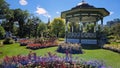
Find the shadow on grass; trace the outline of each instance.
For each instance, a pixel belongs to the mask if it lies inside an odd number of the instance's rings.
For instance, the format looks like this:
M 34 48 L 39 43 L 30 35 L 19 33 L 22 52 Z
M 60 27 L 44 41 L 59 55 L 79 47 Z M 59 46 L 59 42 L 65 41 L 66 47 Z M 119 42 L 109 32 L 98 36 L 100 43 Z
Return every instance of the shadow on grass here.
M 92 45 L 88 44 L 90 45 L 86 44 L 83 44 L 81 45 L 83 49 L 89 49 L 87 50 L 97 49 L 101 49 L 101 47 L 97 45 Z

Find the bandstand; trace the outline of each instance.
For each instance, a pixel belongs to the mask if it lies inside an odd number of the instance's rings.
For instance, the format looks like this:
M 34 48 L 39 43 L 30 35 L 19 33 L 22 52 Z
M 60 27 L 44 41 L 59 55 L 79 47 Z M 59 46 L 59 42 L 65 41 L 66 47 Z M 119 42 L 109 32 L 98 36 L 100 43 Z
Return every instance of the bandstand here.
M 98 32 L 97 34 L 98 30 L 98 21 L 100 21 L 101 28 L 103 28 L 103 18 L 109 15 L 109 12 L 104 8 L 97 8 L 91 5 L 90 5 L 83 0 L 81 1 L 83 2 L 81 2 L 76 6 L 69 10 L 65 11 L 64 10 L 61 14 L 61 18 L 65 19 L 66 23 L 65 34 L 65 42 L 75 43 L 88 44 L 98 44 Z M 85 28 L 87 28 L 89 24 L 93 24 L 94 27 L 93 27 L 92 31 L 86 31 Z M 67 26 L 69 25 L 70 27 Z

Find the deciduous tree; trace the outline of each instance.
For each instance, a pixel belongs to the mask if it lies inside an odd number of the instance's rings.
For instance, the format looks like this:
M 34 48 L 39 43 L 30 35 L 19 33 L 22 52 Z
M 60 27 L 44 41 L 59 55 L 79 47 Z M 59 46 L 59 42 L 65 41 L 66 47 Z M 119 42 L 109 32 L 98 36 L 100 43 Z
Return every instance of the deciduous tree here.
M 50 28 L 52 32 L 53 33 L 58 37 L 62 36 L 63 34 L 64 36 L 65 30 L 65 23 L 63 19 L 59 18 L 55 18 L 50 24 L 51 28 Z

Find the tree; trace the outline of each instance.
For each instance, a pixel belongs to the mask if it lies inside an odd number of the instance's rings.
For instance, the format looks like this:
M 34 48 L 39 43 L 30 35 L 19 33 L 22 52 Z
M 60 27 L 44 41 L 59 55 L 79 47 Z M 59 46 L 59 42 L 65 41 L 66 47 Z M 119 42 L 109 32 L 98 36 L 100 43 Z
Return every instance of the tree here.
M 58 38 L 59 36 L 60 34 L 60 38 L 63 34 L 64 36 L 65 30 L 65 23 L 63 19 L 59 18 L 55 18 L 50 24 L 51 28 L 50 26 L 50 29 L 54 35 L 55 34 Z
M 1 38 L 5 35 L 5 31 L 3 27 L 1 25 L 0 28 L 0 38 Z
M 106 26 L 104 26 L 104 28 L 103 33 L 107 36 L 109 36 L 111 34 L 111 30 L 110 27 Z
M 0 19 L 5 19 L 7 12 L 7 10 L 9 9 L 9 5 L 6 1 L 5 3 L 5 0 L 0 0 Z
M 14 21 L 15 23 L 14 16 L 14 11 L 12 9 L 8 9 L 7 11 L 6 20 L 6 24 L 8 24 L 4 27 L 6 28 L 7 27 L 9 29 L 6 31 L 11 31 L 13 34 L 14 29 L 13 31 L 14 27 Z
M 41 22 L 38 24 L 37 33 L 37 35 L 43 36 L 43 34 L 47 29 L 47 25 L 45 23 Z
M 36 32 L 40 32 L 38 30 L 39 24 L 41 23 L 41 19 L 40 21 L 39 17 L 35 16 L 32 15 L 31 17 L 30 15 L 27 21 L 27 22 L 24 27 L 25 35 L 31 37 L 38 37 L 36 36 L 40 34 Z M 43 26 L 39 27 L 42 28 L 42 27 Z
M 120 39 L 120 23 L 116 23 L 118 24 L 113 25 L 111 29 L 111 30 L 113 34 L 116 38 L 116 39 Z
M 87 24 L 87 27 L 85 29 L 86 32 L 92 32 L 93 34 L 94 30 L 95 25 L 93 24 Z
M 108 37 L 111 39 L 114 39 L 114 41 L 120 39 L 120 29 L 119 31 L 120 27 L 120 19 L 118 18 L 114 19 L 112 21 L 108 21 L 106 26 L 109 26 L 105 29 L 104 27 L 104 32 L 108 33 Z M 107 32 L 107 30 L 108 30 L 108 31 Z
M 35 32 L 34 27 L 34 23 L 32 19 L 33 18 L 29 18 L 26 24 L 26 29 L 27 37 L 28 35 L 30 39 L 31 35 L 33 38 L 33 33 Z
M 24 28 L 23 28 L 29 16 L 29 13 L 26 11 L 24 11 L 20 9 L 15 9 L 14 12 L 14 20 L 17 21 L 18 21 L 19 25 L 19 32 L 18 32 L 20 37 L 23 37 L 24 35 L 24 30 L 23 32 Z

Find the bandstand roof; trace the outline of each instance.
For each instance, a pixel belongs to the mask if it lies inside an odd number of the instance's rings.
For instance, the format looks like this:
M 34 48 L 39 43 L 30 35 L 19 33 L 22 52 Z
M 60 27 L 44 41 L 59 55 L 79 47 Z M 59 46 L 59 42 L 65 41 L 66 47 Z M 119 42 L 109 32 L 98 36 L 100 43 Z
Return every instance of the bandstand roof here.
M 61 12 L 61 18 L 67 19 L 65 18 L 69 17 L 68 18 L 72 17 L 81 16 L 95 16 L 101 18 L 102 18 L 109 15 L 110 14 L 109 11 L 108 11 L 104 8 L 97 8 L 91 5 L 90 5 L 87 3 L 83 1 L 81 2 L 76 6 L 69 10 Z

